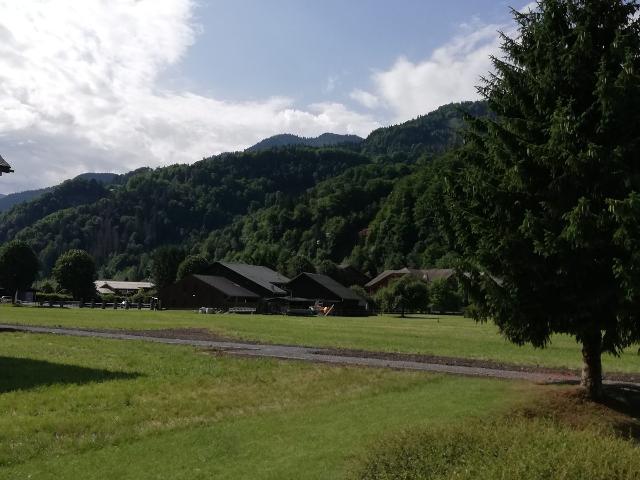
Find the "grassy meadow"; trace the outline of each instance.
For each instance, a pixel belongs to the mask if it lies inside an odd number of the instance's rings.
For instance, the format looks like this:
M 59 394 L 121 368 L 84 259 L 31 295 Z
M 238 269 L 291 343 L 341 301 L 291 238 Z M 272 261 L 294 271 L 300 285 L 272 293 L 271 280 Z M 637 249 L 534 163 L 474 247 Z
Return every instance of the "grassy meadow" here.
M 189 347 L 109 340 L 14 333 L 0 333 L 0 475 L 0 479 L 61 479 L 65 478 L 174 479 L 220 478 L 237 479 L 318 479 L 345 478 L 353 462 L 375 438 L 412 426 L 454 424 L 468 419 L 498 416 L 524 401 L 534 387 L 515 382 L 370 369 L 340 367 L 271 360 L 229 358 Z
M 381 316 L 360 318 L 338 317 L 295 317 L 264 315 L 201 315 L 188 311 L 115 311 L 111 310 L 26 308 L 3 306 L 0 310 L 0 322 L 23 324 L 104 329 L 126 329 L 205 328 L 217 334 L 233 338 L 272 343 L 392 352 L 415 353 L 498 361 L 530 366 L 581 368 L 581 349 L 572 337 L 558 335 L 554 337 L 547 349 L 536 349 L 530 346 L 515 346 L 500 336 L 492 323 L 478 324 L 472 320 L 457 316 L 418 315 L 403 319 L 393 316 Z M 603 362 L 605 371 L 635 373 L 640 372 L 640 357 L 637 346 L 628 349 L 619 357 L 604 355 Z
M 351 480 L 428 478 L 635 479 L 640 467 L 640 450 L 636 443 L 620 438 L 617 424 L 631 425 L 639 439 L 638 403 L 629 408 L 597 408 L 589 404 L 545 404 L 548 397 L 564 398 L 572 386 L 540 386 L 522 382 L 262 359 L 229 357 L 193 347 L 126 341 L 6 332 L 0 336 L 0 479 L 212 479 L 340 479 Z M 170 312 L 93 312 L 69 312 L 68 318 L 86 322 L 85 326 L 115 328 L 119 323 L 144 319 L 138 328 L 163 328 Z M 202 319 L 227 320 L 230 333 L 235 323 L 296 320 L 276 317 L 201 317 L 182 314 L 183 326 L 202 326 Z M 3 309 L 1 313 L 34 312 L 38 309 Z M 392 325 L 396 318 L 368 320 Z M 575 425 L 578 418 L 587 418 L 583 425 Z M 100 315 L 107 325 L 95 324 Z M 338 322 L 350 319 L 323 319 Z M 561 411 L 567 418 L 556 418 Z

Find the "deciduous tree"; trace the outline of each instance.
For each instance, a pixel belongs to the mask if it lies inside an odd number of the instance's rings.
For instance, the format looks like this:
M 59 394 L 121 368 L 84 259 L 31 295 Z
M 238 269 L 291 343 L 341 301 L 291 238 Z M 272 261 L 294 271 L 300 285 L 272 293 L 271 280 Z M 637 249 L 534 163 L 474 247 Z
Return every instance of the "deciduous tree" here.
M 13 293 L 12 297 L 13 301 L 18 290 L 23 290 L 29 288 L 36 278 L 40 269 L 40 264 L 34 252 L 26 243 L 18 241 L 11 241 L 0 247 L 0 285 Z
M 93 257 L 83 250 L 75 249 L 66 252 L 59 257 L 56 262 L 52 272 L 55 279 L 60 287 L 70 292 L 75 300 L 80 300 L 92 298 L 95 294 L 96 265 Z
M 181 280 L 186 277 L 190 275 L 197 274 L 205 274 L 209 266 L 209 263 L 206 258 L 201 255 L 188 255 L 179 265 L 177 271 L 177 275 L 176 280 Z

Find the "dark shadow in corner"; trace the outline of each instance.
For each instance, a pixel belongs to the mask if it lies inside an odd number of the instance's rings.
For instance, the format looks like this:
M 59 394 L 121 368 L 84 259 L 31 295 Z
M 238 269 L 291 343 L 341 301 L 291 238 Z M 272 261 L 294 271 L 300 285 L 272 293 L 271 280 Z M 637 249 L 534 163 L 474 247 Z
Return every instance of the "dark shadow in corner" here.
M 640 386 L 619 383 L 605 386 L 605 397 L 600 403 L 608 408 L 631 418 L 629 421 L 622 422 L 616 426 L 617 430 L 622 434 L 630 437 L 640 442 Z
M 27 390 L 44 386 L 59 384 L 82 384 L 94 382 L 103 382 L 112 380 L 131 379 L 138 377 L 138 373 L 117 372 L 70 365 L 61 364 L 38 360 L 0 356 L 0 394 L 20 390 Z

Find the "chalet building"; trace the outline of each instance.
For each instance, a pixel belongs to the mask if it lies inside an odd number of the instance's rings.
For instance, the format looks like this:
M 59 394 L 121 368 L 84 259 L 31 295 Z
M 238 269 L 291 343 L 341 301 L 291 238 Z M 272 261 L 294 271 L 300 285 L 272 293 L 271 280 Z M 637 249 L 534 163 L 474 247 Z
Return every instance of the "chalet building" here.
M 340 283 L 347 286 L 351 286 L 356 285 L 363 286 L 369 282 L 372 279 L 366 275 L 362 272 L 348 263 L 339 265 L 335 274 L 332 274 L 332 278 L 333 278 Z
M 216 262 L 207 270 L 209 275 L 224 277 L 263 298 L 279 297 L 288 295 L 288 292 L 282 287 L 291 280 L 268 267 L 262 266 L 251 265 L 240 263 Z
M 368 306 L 365 300 L 353 291 L 326 275 L 310 273 L 302 273 L 287 283 L 286 287 L 293 298 L 314 300 L 321 303 L 326 307 L 332 308 L 332 314 L 343 316 L 364 316 L 368 315 Z
M 150 282 L 135 282 L 111 280 L 98 280 L 94 282 L 96 289 L 99 294 L 108 295 L 129 296 L 138 293 L 140 290 L 147 291 L 152 289 L 156 286 Z
M 201 307 L 217 308 L 227 310 L 234 307 L 240 307 L 257 308 L 261 299 L 260 295 L 252 292 L 225 277 L 209 275 L 191 275 L 173 284 L 160 290 L 159 295 L 163 308 L 174 309 L 197 309 Z
M 428 283 L 438 279 L 444 279 L 446 280 L 454 276 L 456 272 L 452 269 L 411 269 L 406 267 L 398 270 L 385 270 L 365 285 L 365 287 L 369 293 L 373 293 L 387 286 L 392 280 L 403 277 L 407 275 L 411 275 Z
M 0 176 L 4 173 L 11 173 L 14 171 L 13 170 L 9 164 L 0 156 Z

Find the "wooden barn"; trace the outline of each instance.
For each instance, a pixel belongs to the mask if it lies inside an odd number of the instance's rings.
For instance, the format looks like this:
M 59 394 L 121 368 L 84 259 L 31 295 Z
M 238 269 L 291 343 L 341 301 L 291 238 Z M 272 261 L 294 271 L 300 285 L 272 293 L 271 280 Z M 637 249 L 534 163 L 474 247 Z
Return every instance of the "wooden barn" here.
M 204 275 L 191 275 L 174 284 L 161 289 L 158 295 L 163 308 L 174 309 L 197 309 L 202 307 L 217 308 L 225 310 L 234 307 L 242 307 L 257 308 L 260 301 L 260 295 L 250 291 L 229 279 L 220 276 Z
M 286 287 L 293 297 L 311 299 L 319 302 L 328 307 L 333 306 L 332 313 L 336 315 L 345 316 L 365 316 L 369 314 L 367 302 L 352 290 L 339 283 L 335 280 L 325 275 L 312 273 L 302 273 L 287 283 Z

